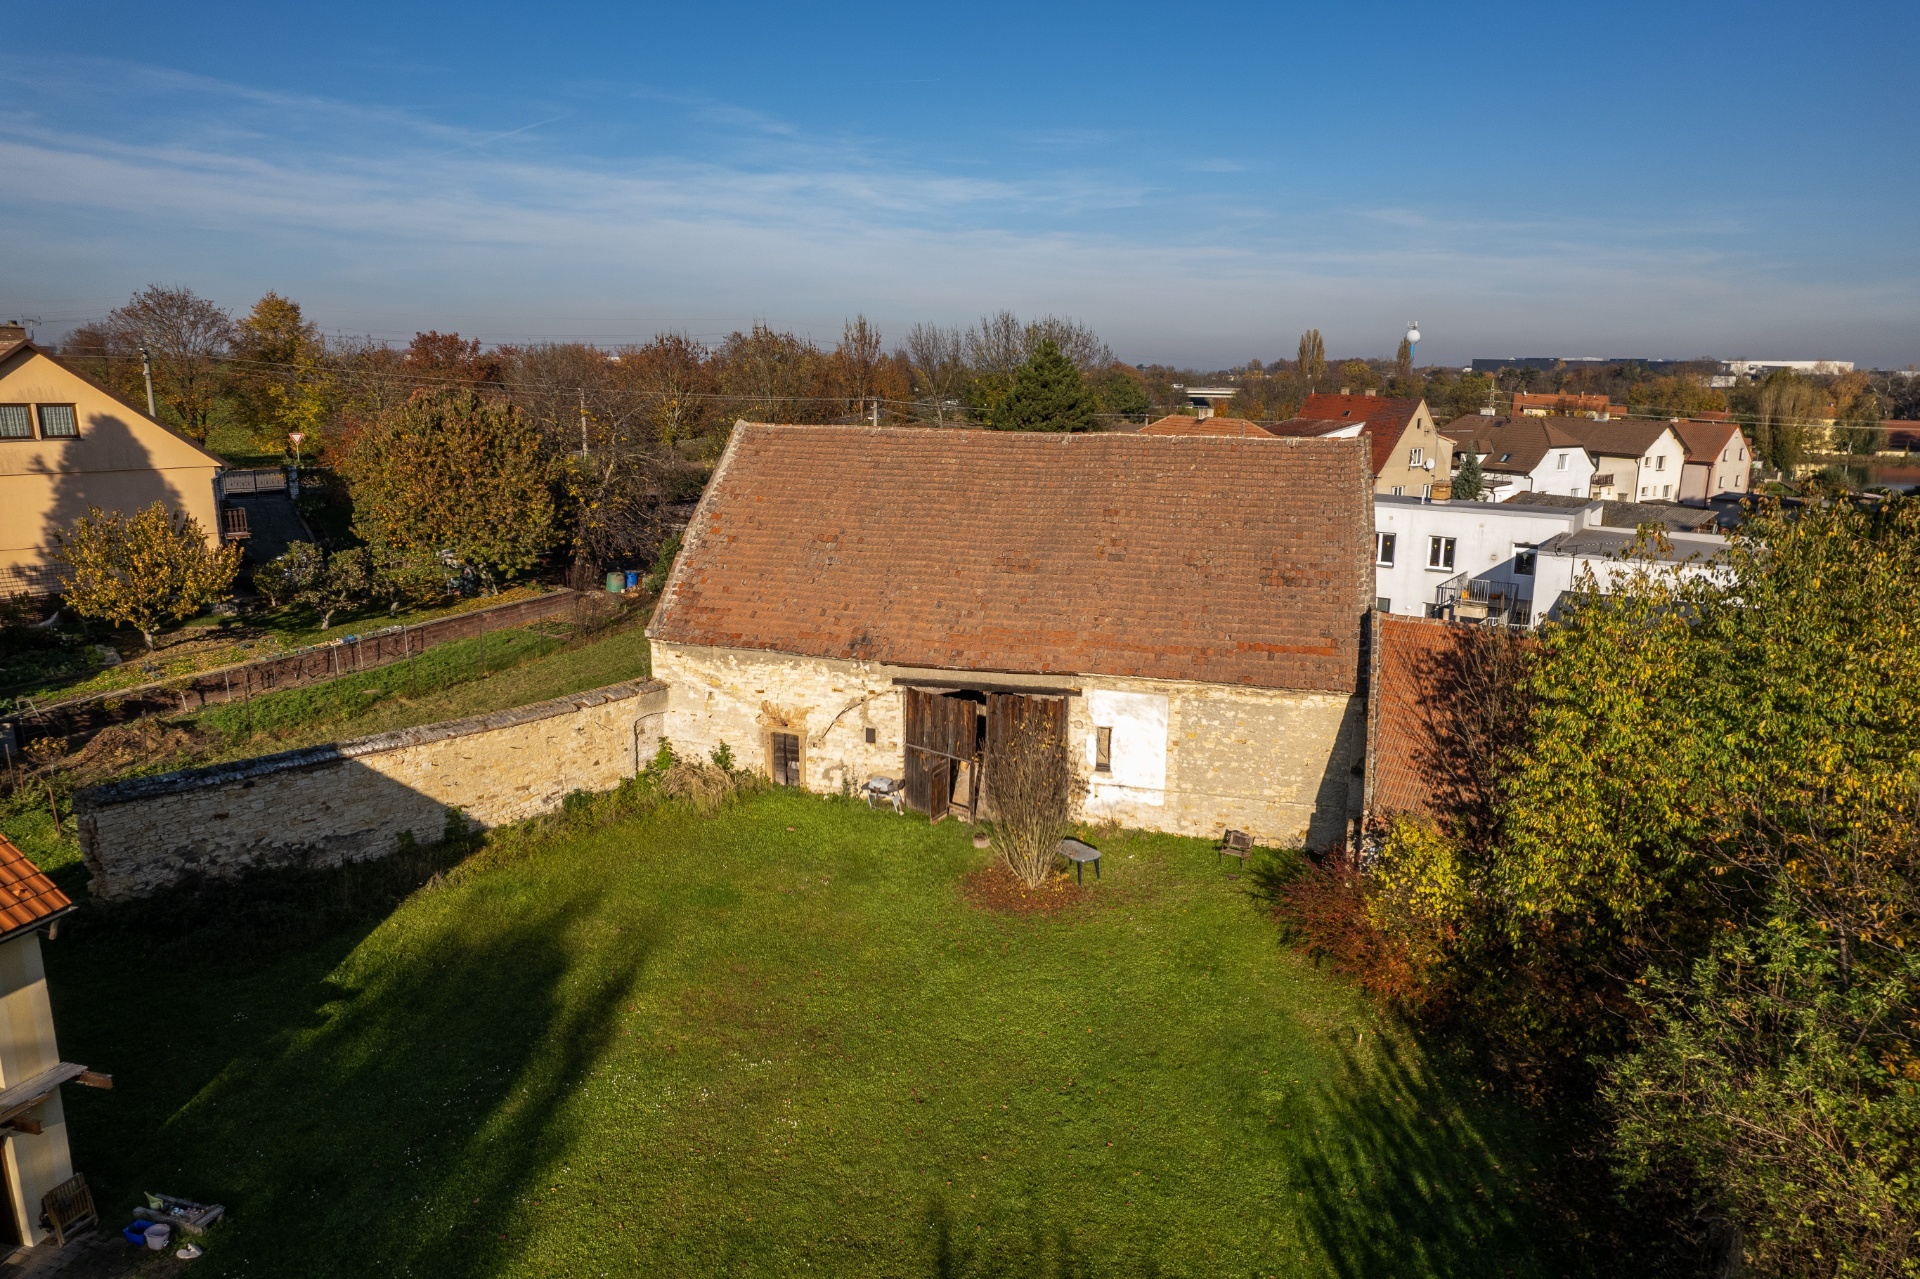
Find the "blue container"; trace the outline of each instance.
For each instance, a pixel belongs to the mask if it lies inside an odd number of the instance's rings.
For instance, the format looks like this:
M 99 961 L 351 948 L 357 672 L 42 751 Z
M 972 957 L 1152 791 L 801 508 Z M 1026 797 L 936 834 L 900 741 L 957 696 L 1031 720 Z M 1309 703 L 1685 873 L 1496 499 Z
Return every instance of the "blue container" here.
M 641 579 L 641 573 L 637 570 L 628 570 L 625 574 L 625 585 L 627 590 L 635 590 L 639 588 Z
M 146 1244 L 145 1232 L 147 1228 L 155 1223 L 142 1219 L 136 1221 L 131 1225 L 122 1229 L 121 1234 L 128 1243 L 144 1248 Z

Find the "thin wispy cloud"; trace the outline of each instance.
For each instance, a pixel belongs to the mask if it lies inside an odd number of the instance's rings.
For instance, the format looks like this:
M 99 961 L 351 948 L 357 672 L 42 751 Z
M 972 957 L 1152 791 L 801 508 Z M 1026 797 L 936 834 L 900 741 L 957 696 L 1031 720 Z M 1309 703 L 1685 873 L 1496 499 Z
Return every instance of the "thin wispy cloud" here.
M 87 67 L 90 101 L 37 91 L 17 61 L 0 61 L 0 83 L 15 109 L 0 112 L 0 209 L 34 249 L 4 284 L 23 298 L 94 297 L 161 279 L 195 278 L 203 293 L 276 287 L 301 295 L 332 328 L 380 330 L 441 314 L 496 317 L 467 327 L 498 340 L 580 332 L 580 315 L 617 315 L 665 329 L 728 314 L 832 331 L 855 309 L 897 326 L 922 318 L 956 322 L 1001 306 L 1078 314 L 1137 357 L 1212 360 L 1281 353 L 1311 323 L 1352 349 L 1389 350 L 1406 316 L 1417 312 L 1435 335 L 1521 329 L 1534 341 L 1589 346 L 1591 334 L 1631 334 L 1641 349 L 1669 340 L 1693 348 L 1722 335 L 1753 332 L 1756 307 L 1786 305 L 1790 287 L 1740 249 L 1732 215 L 1660 225 L 1594 218 L 1488 217 L 1333 196 L 1314 179 L 1264 201 L 1237 186 L 1205 191 L 1206 175 L 1241 173 L 1239 161 L 1202 157 L 1178 180 L 1154 179 L 1099 153 L 1114 141 L 1097 129 L 1059 129 L 1022 136 L 1022 146 L 1086 152 L 1075 168 L 901 160 L 894 145 L 841 133 L 820 134 L 764 112 L 715 100 L 636 90 L 533 105 L 512 128 L 472 128 L 429 103 L 407 109 L 265 90 L 160 68 Z M 1910 308 L 1899 280 L 1791 289 L 1793 315 L 1832 314 L 1863 325 Z M 635 128 L 644 141 L 614 154 L 580 145 L 579 129 L 603 122 L 618 100 L 698 127 L 697 148 L 668 128 Z

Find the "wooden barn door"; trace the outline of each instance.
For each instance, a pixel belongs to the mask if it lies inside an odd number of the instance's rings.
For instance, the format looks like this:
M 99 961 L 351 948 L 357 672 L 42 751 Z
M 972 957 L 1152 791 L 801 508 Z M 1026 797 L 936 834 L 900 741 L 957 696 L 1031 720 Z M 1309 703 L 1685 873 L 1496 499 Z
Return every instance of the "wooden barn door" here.
M 1031 724 L 1044 733 L 1050 741 L 1056 767 L 1064 773 L 1068 769 L 1067 750 L 1067 703 L 1063 696 L 1041 696 L 992 692 L 987 698 L 984 795 L 978 807 L 980 811 L 992 811 L 993 759 L 1004 752 L 1006 742 L 1023 727 Z
M 910 687 L 904 691 L 905 801 L 910 808 L 928 814 L 932 821 L 940 821 L 949 813 L 957 766 L 972 759 L 976 752 L 976 707 L 973 702 L 931 690 Z

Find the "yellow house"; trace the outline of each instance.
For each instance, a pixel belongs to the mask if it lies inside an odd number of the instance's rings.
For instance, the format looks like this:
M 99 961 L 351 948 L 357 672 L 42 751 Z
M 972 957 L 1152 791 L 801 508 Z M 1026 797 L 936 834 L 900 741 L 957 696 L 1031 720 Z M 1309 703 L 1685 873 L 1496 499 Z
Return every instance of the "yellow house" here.
M 40 349 L 16 326 L 0 326 L 0 596 L 53 593 L 58 587 L 53 547 L 55 531 L 69 527 L 91 507 L 130 514 L 159 500 L 193 517 L 213 544 L 220 538 L 218 477 L 224 465 L 218 458 Z
M 51 1237 L 43 1215 L 65 1211 L 64 1225 L 73 1225 L 75 1204 L 91 1208 L 91 1199 L 72 1171 L 60 1087 L 69 1082 L 109 1088 L 111 1078 L 62 1061 L 57 1047 L 38 934 L 55 929 L 60 918 L 73 910 L 72 901 L 6 838 L 0 835 L 0 1169 L 4 1174 L 0 1228 L 0 1252 L 35 1246 Z

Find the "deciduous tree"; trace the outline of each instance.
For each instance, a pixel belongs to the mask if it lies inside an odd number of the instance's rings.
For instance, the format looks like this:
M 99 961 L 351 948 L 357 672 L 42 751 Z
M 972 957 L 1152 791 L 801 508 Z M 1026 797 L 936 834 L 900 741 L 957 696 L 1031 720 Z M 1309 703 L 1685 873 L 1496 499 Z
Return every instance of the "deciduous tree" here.
M 237 380 L 257 437 L 263 442 L 284 446 L 289 434 L 298 430 L 307 436 L 306 450 L 311 456 L 321 443 L 321 433 L 328 420 L 332 373 L 324 340 L 315 326 L 305 320 L 298 303 L 269 291 L 236 326 L 233 343 Z
M 1326 369 L 1325 347 L 1320 331 L 1316 328 L 1303 333 L 1299 341 L 1296 362 L 1296 372 L 1305 383 L 1310 394 L 1325 377 Z
M 209 547 L 204 533 L 192 517 L 157 502 L 131 515 L 91 508 L 71 529 L 55 533 L 56 552 L 65 566 L 60 579 L 66 603 L 83 616 L 135 627 L 151 651 L 158 631 L 164 623 L 186 618 L 229 591 L 240 561 L 239 547 Z
M 381 561 L 441 560 L 473 569 L 490 592 L 500 578 L 529 569 L 554 542 L 554 511 L 549 468 L 537 434 L 513 405 L 463 389 L 424 391 L 367 426 L 355 440 L 344 465 L 354 499 L 354 529 Z

